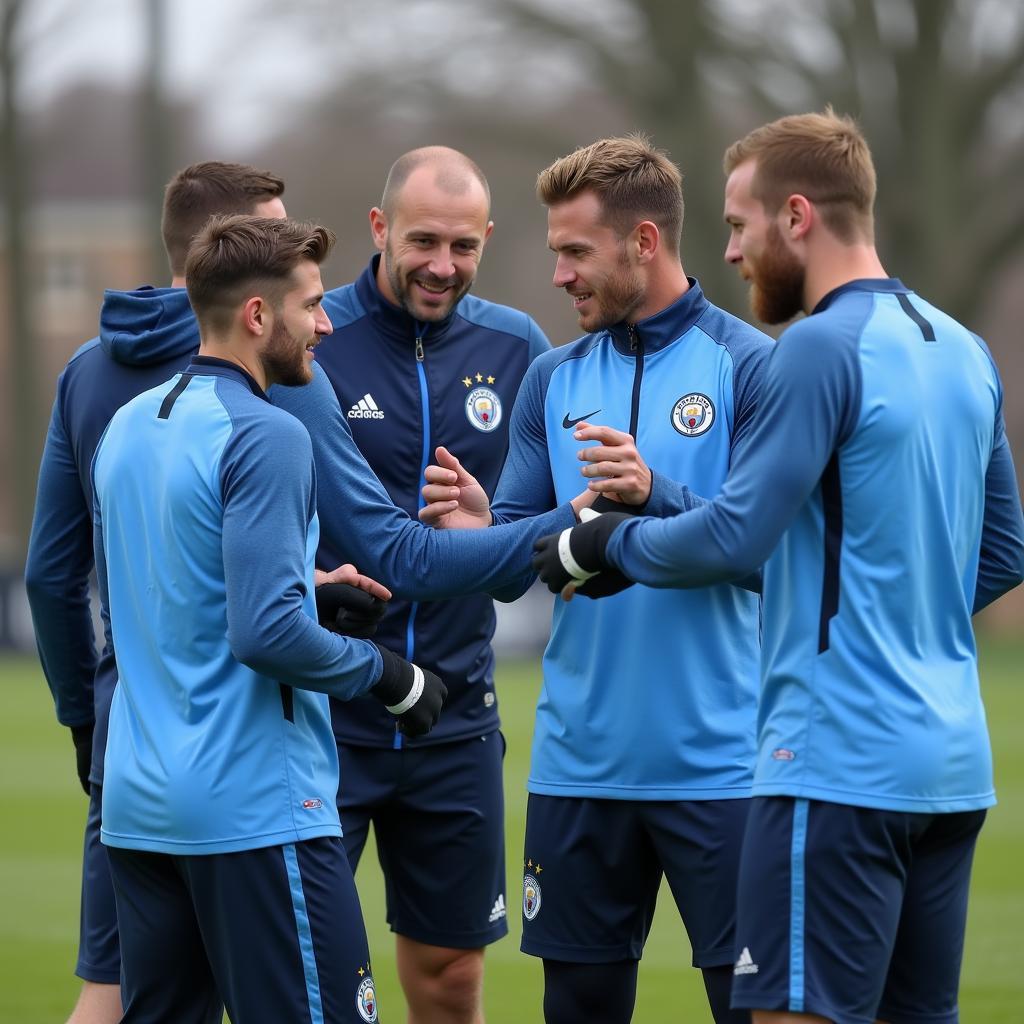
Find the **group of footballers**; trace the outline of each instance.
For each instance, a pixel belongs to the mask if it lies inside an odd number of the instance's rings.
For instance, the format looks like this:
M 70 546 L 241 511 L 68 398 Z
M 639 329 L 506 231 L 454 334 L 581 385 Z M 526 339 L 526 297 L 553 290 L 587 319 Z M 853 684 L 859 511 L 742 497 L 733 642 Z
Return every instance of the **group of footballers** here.
M 492 228 L 487 180 L 468 156 L 442 146 L 413 150 L 396 161 L 369 221 L 376 254 L 356 281 L 325 293 L 319 269 L 334 240 L 328 228 L 286 218 L 280 178 L 216 161 L 185 168 L 167 186 L 163 222 L 172 286 L 106 293 L 98 336 L 76 352 L 61 376 L 44 453 L 26 577 L 41 659 L 90 801 L 85 840 L 78 974 L 85 982 L 72 1023 L 249 1022 L 378 1020 L 371 961 L 352 876 L 373 822 L 409 1022 L 481 1023 L 484 948 L 507 933 L 506 913 L 521 905 L 524 951 L 544 960 L 543 1018 L 550 1024 L 631 1020 L 639 962 L 663 876 L 683 918 L 715 1022 L 955 1023 L 972 851 L 994 788 L 970 616 L 1024 580 L 1024 517 L 1003 424 L 1001 382 L 984 342 L 884 271 L 873 242 L 873 160 L 856 123 L 829 111 L 783 118 L 753 131 L 725 153 L 727 258 L 751 285 L 754 316 L 769 324 L 799 318 L 777 342 L 710 303 L 680 260 L 683 204 L 680 170 L 642 136 L 603 139 L 557 160 L 538 177 L 558 286 L 568 293 L 585 336 L 554 350 L 530 316 L 468 294 Z M 506 901 L 499 717 L 493 682 L 493 598 L 515 600 L 539 576 L 557 595 L 533 739 L 521 900 Z M 89 616 L 88 576 L 95 560 L 106 636 L 97 658 Z

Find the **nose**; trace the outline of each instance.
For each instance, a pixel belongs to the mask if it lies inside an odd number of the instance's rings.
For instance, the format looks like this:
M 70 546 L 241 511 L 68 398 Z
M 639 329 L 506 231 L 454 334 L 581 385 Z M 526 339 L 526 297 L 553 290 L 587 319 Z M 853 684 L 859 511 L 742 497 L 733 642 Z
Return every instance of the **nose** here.
M 455 275 L 455 268 L 453 260 L 451 247 L 446 245 L 440 245 L 432 254 L 428 267 L 429 273 L 438 279 L 447 280 Z
M 732 265 L 736 265 L 741 261 L 742 257 L 738 240 L 735 232 L 730 232 L 729 238 L 724 255 L 725 261 Z
M 321 305 L 318 309 L 315 321 L 315 330 L 318 335 L 330 335 L 333 331 L 333 326 L 327 314 Z
M 552 281 L 554 287 L 559 288 L 563 288 L 572 283 L 576 279 L 576 274 L 569 261 L 560 255 L 556 259 L 555 269 Z

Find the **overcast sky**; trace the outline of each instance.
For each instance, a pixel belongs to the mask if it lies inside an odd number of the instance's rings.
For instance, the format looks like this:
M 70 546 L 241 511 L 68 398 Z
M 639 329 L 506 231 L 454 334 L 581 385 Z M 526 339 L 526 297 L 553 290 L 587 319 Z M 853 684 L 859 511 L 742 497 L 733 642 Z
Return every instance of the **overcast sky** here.
M 204 129 L 217 134 L 224 133 L 234 141 L 257 141 L 269 132 L 265 112 L 268 98 L 286 109 L 288 102 L 309 94 L 316 83 L 310 44 L 301 39 L 299 30 L 286 17 L 267 24 L 254 15 L 268 0 L 168 0 L 166 26 L 168 44 L 165 83 L 171 97 L 200 98 Z M 49 100 L 69 83 L 88 78 L 127 84 L 140 77 L 145 45 L 144 2 L 137 0 L 34 0 L 28 4 L 19 49 L 22 56 L 23 101 L 29 110 Z

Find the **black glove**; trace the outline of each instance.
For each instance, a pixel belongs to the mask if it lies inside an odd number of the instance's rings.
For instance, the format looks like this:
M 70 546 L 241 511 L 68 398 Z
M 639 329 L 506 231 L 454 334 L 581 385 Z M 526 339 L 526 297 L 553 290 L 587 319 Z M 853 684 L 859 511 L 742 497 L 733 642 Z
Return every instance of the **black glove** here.
M 334 632 L 356 638 L 366 639 L 375 634 L 378 624 L 386 609 L 386 602 L 353 585 L 342 583 L 327 583 L 314 588 L 319 624 Z
M 79 781 L 85 793 L 90 795 L 90 784 L 89 777 L 91 768 L 94 722 L 89 724 L 70 727 L 76 755 L 76 765 Z
M 571 582 L 576 584 L 576 593 L 596 599 L 616 593 L 633 584 L 620 572 L 610 567 L 605 559 L 605 551 L 611 535 L 619 524 L 632 518 L 628 512 L 611 511 L 592 515 L 579 525 L 535 541 L 532 566 L 551 592 L 558 594 Z
M 385 648 L 375 645 L 383 658 L 383 672 L 377 683 L 371 688 L 370 693 L 385 704 L 387 710 L 397 717 L 399 730 L 406 736 L 414 737 L 424 735 L 430 731 L 436 723 L 448 692 L 442 680 L 432 672 L 422 669 Z
M 633 585 L 635 581 L 629 579 L 620 570 L 609 567 L 576 588 L 575 593 L 594 599 L 611 596 Z M 592 512 L 602 514 L 610 512 L 632 517 L 644 514 L 643 510 L 646 506 L 646 502 L 642 505 L 627 505 L 600 494 L 590 506 Z

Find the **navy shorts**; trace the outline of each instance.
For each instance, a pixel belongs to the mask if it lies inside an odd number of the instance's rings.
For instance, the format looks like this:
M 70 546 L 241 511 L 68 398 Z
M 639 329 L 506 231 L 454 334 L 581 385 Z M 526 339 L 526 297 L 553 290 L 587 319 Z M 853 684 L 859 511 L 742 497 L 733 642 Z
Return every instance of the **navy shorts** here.
M 106 849 L 100 840 L 101 786 L 92 783 L 84 839 L 80 923 L 79 953 L 75 973 L 84 980 L 97 983 L 116 984 L 120 982 L 120 951 L 114 895 Z
M 220 1024 L 224 1007 L 233 1024 L 322 1024 L 377 1021 L 378 1013 L 366 937 L 351 871 L 340 838 L 330 837 L 227 854 L 188 857 L 108 847 L 122 941 L 124 1024 Z
M 737 954 L 732 989 L 732 1007 L 822 1015 L 838 1024 L 869 1024 L 879 1018 L 893 1024 L 954 1024 L 958 1020 L 957 997 L 973 850 L 986 812 L 927 814 L 878 810 L 789 797 L 754 797 L 742 852 L 738 897 Z
M 427 945 L 473 950 L 500 939 L 508 932 L 505 893 L 504 800 L 502 784 L 503 736 L 497 731 L 467 740 L 412 748 L 391 749 L 338 745 L 340 769 L 339 809 L 344 835 L 343 840 L 354 871 L 366 841 L 371 820 L 385 882 L 387 919 L 392 931 Z
M 693 949 L 693 966 L 704 968 L 733 963 L 734 953 L 735 897 L 740 848 L 749 800 L 744 799 L 696 801 L 633 801 L 529 795 L 524 860 L 522 952 L 548 959 L 584 963 L 601 963 L 640 958 L 648 934 L 663 873 L 668 881 Z

